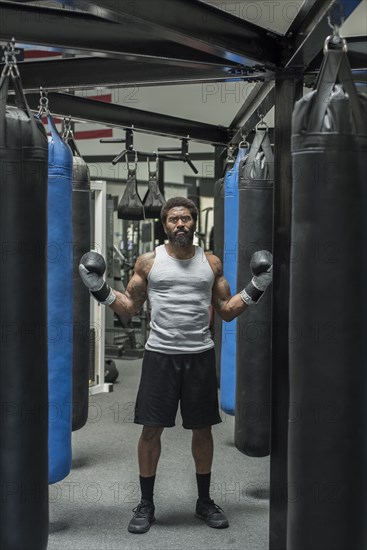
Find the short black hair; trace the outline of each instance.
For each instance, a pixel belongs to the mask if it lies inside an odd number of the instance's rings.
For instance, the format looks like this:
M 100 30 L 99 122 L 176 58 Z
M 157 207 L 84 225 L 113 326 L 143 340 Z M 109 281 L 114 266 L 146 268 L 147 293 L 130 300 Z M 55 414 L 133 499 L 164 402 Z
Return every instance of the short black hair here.
M 175 197 L 167 200 L 167 201 L 162 208 L 160 215 L 162 223 L 165 224 L 167 219 L 168 211 L 173 208 L 178 207 L 183 207 L 189 210 L 192 217 L 196 224 L 198 216 L 198 209 L 193 201 L 184 197 Z

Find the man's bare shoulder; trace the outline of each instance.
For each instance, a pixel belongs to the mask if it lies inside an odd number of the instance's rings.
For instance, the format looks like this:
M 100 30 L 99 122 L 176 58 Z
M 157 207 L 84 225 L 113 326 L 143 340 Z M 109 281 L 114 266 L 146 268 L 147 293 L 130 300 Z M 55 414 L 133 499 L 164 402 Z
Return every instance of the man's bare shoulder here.
M 216 276 L 221 275 L 222 275 L 223 271 L 223 267 L 222 262 L 217 256 L 210 252 L 206 252 L 205 255 L 213 271 Z
M 155 249 L 154 251 L 148 252 L 143 254 L 137 258 L 134 269 L 136 273 L 137 273 L 143 276 L 147 277 L 153 265 L 156 255 Z

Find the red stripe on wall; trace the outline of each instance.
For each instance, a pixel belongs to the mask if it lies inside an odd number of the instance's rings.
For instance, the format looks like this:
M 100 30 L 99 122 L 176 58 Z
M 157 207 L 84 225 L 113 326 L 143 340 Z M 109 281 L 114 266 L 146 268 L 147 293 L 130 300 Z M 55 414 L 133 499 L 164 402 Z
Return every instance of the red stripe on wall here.
M 52 118 L 55 124 L 60 124 L 62 123 L 62 119 L 55 117 L 52 116 Z M 43 124 L 45 125 L 49 124 L 48 123 L 47 117 L 42 117 L 42 119 L 41 119 Z
M 110 103 L 112 100 L 112 94 L 104 94 L 106 95 L 88 96 L 87 95 L 86 99 L 98 100 L 98 101 Z
M 111 129 L 106 129 L 104 130 L 96 130 L 84 131 L 76 132 L 75 131 L 74 136 L 76 140 L 91 139 L 104 138 L 109 137 L 113 137 L 113 130 Z
M 104 130 L 91 130 L 76 132 L 74 133 L 74 137 L 76 140 L 95 139 L 100 138 L 113 137 L 113 130 L 111 129 L 106 129 Z M 50 132 L 49 131 L 46 135 L 51 136 Z
M 27 59 L 43 58 L 52 57 L 61 57 L 62 53 L 61 52 L 57 52 L 41 50 L 25 50 L 24 53 L 24 58 Z

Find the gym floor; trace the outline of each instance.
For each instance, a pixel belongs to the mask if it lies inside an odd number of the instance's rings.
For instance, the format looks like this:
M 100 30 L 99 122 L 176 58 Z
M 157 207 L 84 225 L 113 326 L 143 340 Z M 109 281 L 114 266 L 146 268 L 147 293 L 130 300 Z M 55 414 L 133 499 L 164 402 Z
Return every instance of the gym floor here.
M 154 495 L 157 521 L 145 535 L 128 534 L 127 527 L 133 509 L 140 500 L 137 453 L 137 445 L 142 427 L 133 423 L 134 402 L 141 372 L 141 360 L 116 360 L 119 376 L 112 393 L 95 395 L 90 398 L 89 415 L 86 426 L 73 434 L 73 460 L 71 474 L 59 483 L 50 486 L 50 532 L 48 550 L 188 550 L 193 549 L 230 550 L 265 550 L 268 546 L 269 482 L 269 458 L 249 458 L 238 451 L 233 444 L 234 418 L 222 412 L 222 424 L 213 427 L 215 451 L 212 476 L 211 497 L 224 509 L 231 526 L 223 530 L 212 529 L 194 515 L 197 494 L 194 463 L 191 453 L 191 431 L 183 430 L 179 411 L 176 420 L 176 427 L 164 430 L 162 437 L 162 451 L 157 473 Z

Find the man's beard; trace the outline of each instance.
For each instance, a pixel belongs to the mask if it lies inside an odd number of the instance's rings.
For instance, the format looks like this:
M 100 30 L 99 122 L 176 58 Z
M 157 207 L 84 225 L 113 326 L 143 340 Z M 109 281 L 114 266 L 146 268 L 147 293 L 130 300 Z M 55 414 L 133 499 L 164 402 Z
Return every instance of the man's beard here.
M 182 247 L 186 247 L 192 244 L 193 243 L 194 235 L 194 231 L 189 230 L 185 231 L 183 230 L 184 234 L 180 235 L 177 235 L 176 232 L 168 232 L 167 235 L 170 242 L 172 244 L 176 246 Z

